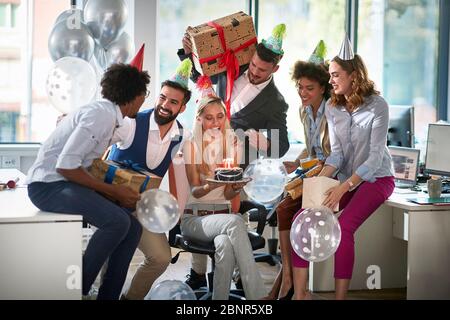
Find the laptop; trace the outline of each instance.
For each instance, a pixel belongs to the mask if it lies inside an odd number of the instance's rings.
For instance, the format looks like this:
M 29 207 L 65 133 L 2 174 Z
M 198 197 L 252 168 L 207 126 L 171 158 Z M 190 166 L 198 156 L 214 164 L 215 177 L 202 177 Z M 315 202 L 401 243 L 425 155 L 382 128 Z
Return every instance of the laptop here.
M 388 146 L 389 151 L 393 160 L 394 172 L 395 183 L 396 191 L 401 192 L 397 189 L 410 189 L 416 186 L 419 166 L 420 150 L 411 148 L 392 146 Z

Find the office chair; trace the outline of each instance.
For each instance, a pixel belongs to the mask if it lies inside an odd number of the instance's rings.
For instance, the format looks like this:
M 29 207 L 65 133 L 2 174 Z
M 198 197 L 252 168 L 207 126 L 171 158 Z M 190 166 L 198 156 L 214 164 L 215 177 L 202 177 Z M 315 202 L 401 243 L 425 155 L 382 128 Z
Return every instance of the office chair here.
M 241 209 L 243 205 L 244 208 L 250 215 L 249 221 L 258 221 L 257 233 L 260 229 L 262 235 L 265 226 L 261 226 L 258 224 L 262 223 L 266 224 L 271 227 L 271 237 L 267 239 L 268 245 L 268 253 L 261 253 L 259 252 L 254 254 L 256 262 L 265 262 L 272 266 L 278 265 L 281 261 L 281 257 L 278 253 L 278 239 L 276 235 L 277 220 L 276 209 L 279 203 L 283 199 L 283 195 L 282 195 L 276 199 L 273 204 L 268 205 L 264 205 L 255 201 L 243 201 L 241 204 Z M 259 221 L 258 211 L 262 211 L 264 207 L 267 212 L 265 221 Z
M 207 288 L 201 288 L 194 291 L 199 301 L 200 300 L 208 300 L 212 298 L 213 286 L 213 281 L 215 265 L 215 247 L 213 241 L 207 243 L 193 240 L 186 237 L 181 234 L 180 226 L 178 225 L 169 232 L 169 242 L 170 246 L 181 249 L 183 250 L 179 252 L 172 258 L 171 264 L 176 263 L 181 253 L 186 252 L 202 254 L 206 254 L 211 258 L 212 264 L 212 270 L 207 275 Z M 265 224 L 267 212 L 264 207 L 258 207 L 253 214 L 256 220 L 258 217 L 258 226 L 256 231 L 248 231 L 249 239 L 253 250 L 261 249 L 265 247 L 265 240 L 262 236 L 262 234 Z M 245 293 L 242 289 L 230 290 L 229 300 L 245 300 Z

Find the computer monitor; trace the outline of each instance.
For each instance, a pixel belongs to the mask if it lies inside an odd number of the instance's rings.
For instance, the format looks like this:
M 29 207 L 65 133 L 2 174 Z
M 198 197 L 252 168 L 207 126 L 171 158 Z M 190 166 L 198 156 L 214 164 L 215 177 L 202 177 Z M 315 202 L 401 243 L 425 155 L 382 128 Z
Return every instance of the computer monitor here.
M 410 148 L 389 146 L 388 148 L 392 158 L 394 167 L 395 183 L 396 187 L 411 187 L 416 185 L 419 165 L 420 150 Z
M 450 124 L 443 124 L 435 123 L 433 124 L 429 124 L 428 133 L 425 163 L 425 172 L 429 174 L 439 175 L 444 176 L 450 176 Z
M 412 106 L 402 105 L 389 105 L 389 125 L 388 130 L 387 145 L 406 147 L 414 147 L 414 109 Z

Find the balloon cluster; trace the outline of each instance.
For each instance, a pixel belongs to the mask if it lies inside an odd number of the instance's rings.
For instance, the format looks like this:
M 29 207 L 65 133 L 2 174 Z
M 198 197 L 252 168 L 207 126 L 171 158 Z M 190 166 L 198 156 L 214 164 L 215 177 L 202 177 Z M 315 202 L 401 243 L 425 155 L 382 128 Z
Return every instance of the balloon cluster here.
M 96 63 L 102 70 L 106 70 L 113 63 L 128 63 L 135 51 L 133 39 L 123 30 L 128 17 L 128 9 L 123 0 L 87 0 L 83 10 L 74 7 L 61 13 L 57 18 L 48 39 L 48 48 L 52 59 L 55 63 L 48 75 L 46 86 L 47 94 L 52 105 L 61 112 L 67 113 L 78 108 L 92 100 L 97 90 L 97 74 L 90 63 Z

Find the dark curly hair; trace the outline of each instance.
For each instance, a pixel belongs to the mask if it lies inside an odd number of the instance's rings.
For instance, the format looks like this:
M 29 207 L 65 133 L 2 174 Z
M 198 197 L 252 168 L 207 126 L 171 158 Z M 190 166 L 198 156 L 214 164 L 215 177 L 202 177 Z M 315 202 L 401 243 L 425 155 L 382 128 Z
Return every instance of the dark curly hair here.
M 262 43 L 259 43 L 256 48 L 256 52 L 259 58 L 264 61 L 270 63 L 271 63 L 275 66 L 278 64 L 283 56 L 275 53 L 269 49 L 265 47 Z
M 167 81 L 162 82 L 161 87 L 162 88 L 165 86 L 167 86 L 178 90 L 183 92 L 184 94 L 182 105 L 186 105 L 189 101 L 191 97 L 191 91 L 185 88 L 177 82 L 169 80 L 165 80 Z
M 328 72 L 328 65 L 322 64 L 318 65 L 311 62 L 301 61 L 297 61 L 294 66 L 292 73 L 291 79 L 296 82 L 303 77 L 316 82 L 325 89 L 324 94 L 326 100 L 330 99 L 332 86 L 329 83 L 330 76 Z
M 378 95 L 381 93 L 375 89 L 375 85 L 373 81 L 369 79 L 367 69 L 361 57 L 356 53 L 353 60 L 342 60 L 337 56 L 330 61 L 337 63 L 345 72 L 346 72 L 350 75 L 354 71 L 356 79 L 352 83 L 352 91 L 348 99 L 343 95 L 337 95 L 333 93 L 331 97 L 331 105 L 334 106 L 340 105 L 341 106 L 347 106 L 350 110 L 354 110 L 359 106 L 363 104 L 365 98 L 372 95 Z
M 150 77 L 146 71 L 139 71 L 136 67 L 126 64 L 119 63 L 111 65 L 104 74 L 101 81 L 101 85 L 102 89 L 101 93 L 104 98 L 109 100 L 119 106 L 121 106 L 132 101 L 137 97 L 141 95 L 146 95 L 147 91 L 147 86 L 150 82 Z

